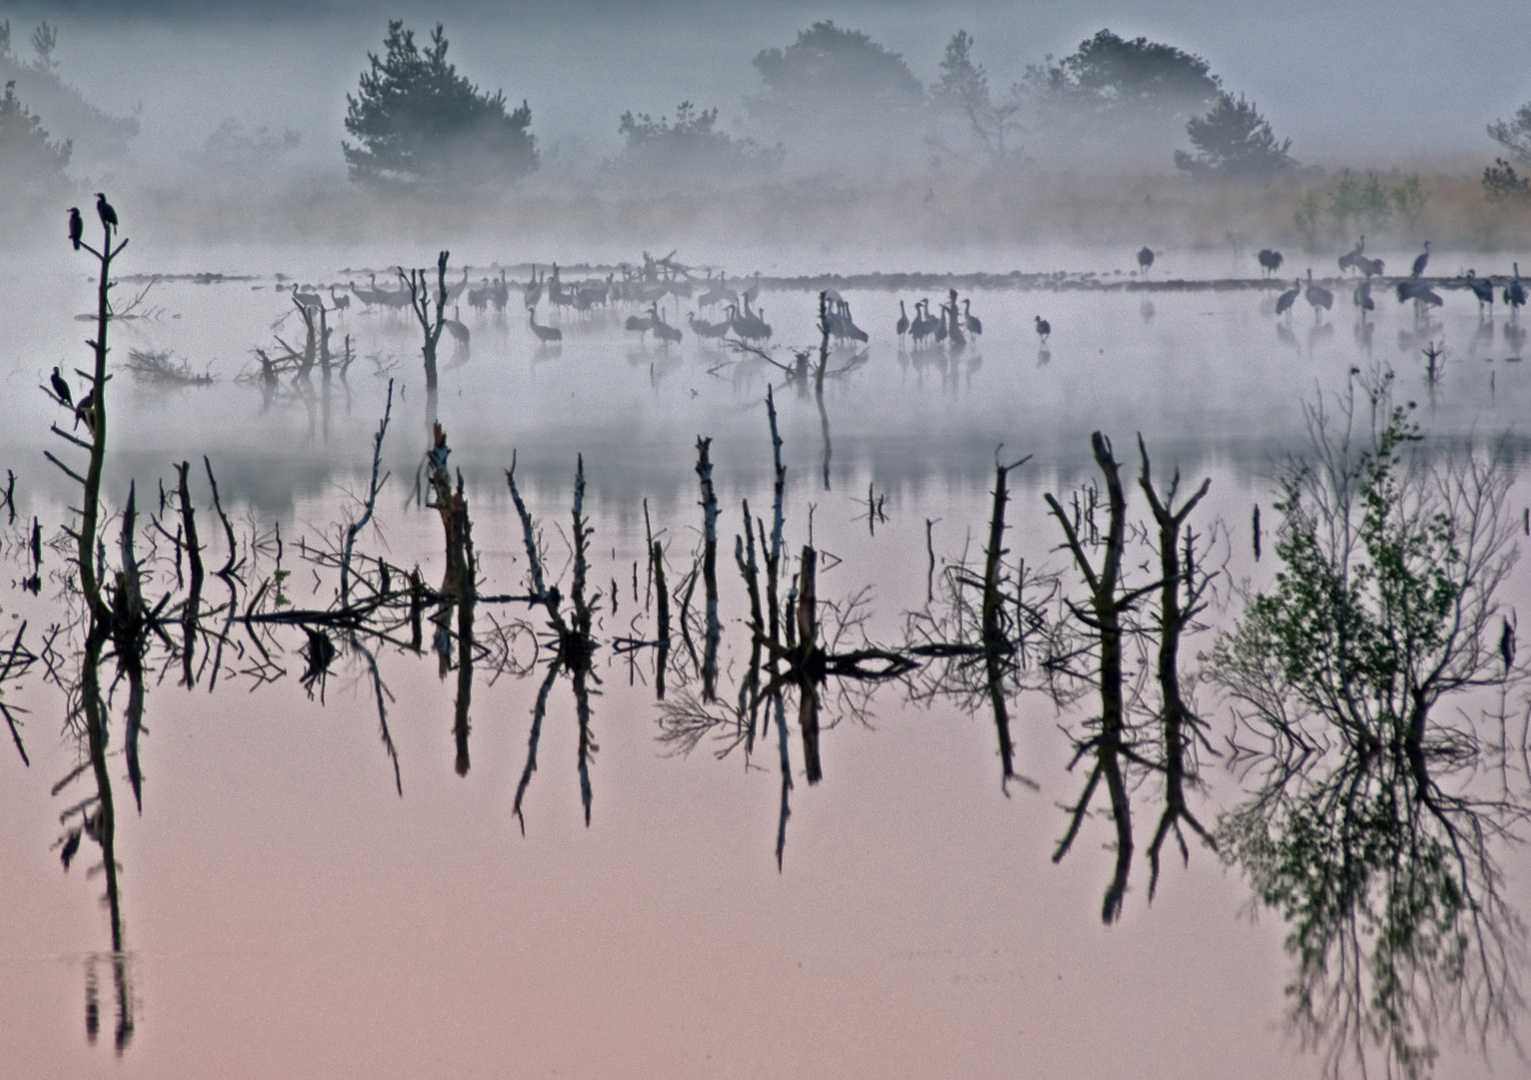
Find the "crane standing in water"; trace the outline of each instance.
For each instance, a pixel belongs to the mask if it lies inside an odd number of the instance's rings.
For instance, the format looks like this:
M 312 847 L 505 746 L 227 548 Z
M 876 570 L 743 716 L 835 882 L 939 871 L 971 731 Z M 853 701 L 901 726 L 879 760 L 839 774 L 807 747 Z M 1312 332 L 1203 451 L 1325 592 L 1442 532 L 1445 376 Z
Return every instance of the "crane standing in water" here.
M 1051 329 L 1050 323 L 1046 320 L 1039 316 L 1035 316 L 1035 329 L 1042 343 L 1045 347 L 1050 337 Z
M 1276 312 L 1278 316 L 1289 313 L 1300 294 L 1302 283 L 1301 279 L 1297 279 L 1291 289 L 1284 292 L 1279 296 L 1276 302 Z
M 1155 260 L 1155 254 L 1149 247 L 1145 246 L 1138 251 L 1136 256 L 1141 272 L 1146 273 L 1152 266 Z
M 963 299 L 963 314 L 964 322 L 969 333 L 975 336 L 981 336 L 983 332 L 982 320 L 970 314 L 970 299 Z
M 1526 291 L 1522 283 L 1518 270 L 1518 261 L 1512 265 L 1514 269 L 1514 277 L 1504 291 L 1504 300 L 1511 308 L 1512 318 L 1518 318 L 1518 309 L 1526 303 Z
M 1333 302 L 1333 293 L 1325 287 L 1313 283 L 1312 272 L 1309 268 L 1307 274 L 1307 285 L 1305 293 L 1305 300 L 1314 308 L 1315 322 L 1319 320 L 1319 309 L 1331 310 Z
M 530 326 L 539 341 L 546 344 L 562 342 L 562 332 L 559 328 L 539 325 L 536 320 L 535 308 L 527 308 Z
M 1262 274 L 1267 277 L 1279 270 L 1284 260 L 1282 253 L 1273 249 L 1266 248 L 1260 251 L 1256 257 L 1262 269 Z
M 1492 279 L 1478 279 L 1474 269 L 1469 269 L 1466 273 L 1465 279 L 1469 289 L 1473 292 L 1480 305 L 1480 316 L 1484 313 L 1485 304 L 1491 316 L 1495 297 Z
M 1412 266 L 1411 277 L 1418 278 L 1422 275 L 1429 262 L 1430 254 L 1430 241 L 1424 241 L 1424 252 L 1416 258 Z

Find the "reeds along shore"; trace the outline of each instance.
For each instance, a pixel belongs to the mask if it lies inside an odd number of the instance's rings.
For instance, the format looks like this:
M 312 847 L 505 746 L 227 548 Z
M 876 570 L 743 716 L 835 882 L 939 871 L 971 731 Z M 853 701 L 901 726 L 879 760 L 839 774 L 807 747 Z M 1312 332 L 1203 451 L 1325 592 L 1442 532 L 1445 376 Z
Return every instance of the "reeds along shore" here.
M 748 178 L 731 184 L 705 182 L 641 183 L 600 176 L 537 175 L 512 187 L 446 195 L 380 196 L 366 193 L 338 177 L 299 180 L 271 189 L 149 180 L 131 195 L 138 221 L 166 244 L 257 242 L 355 243 L 359 236 L 427 244 L 464 231 L 498 242 L 609 249 L 613 243 L 643 246 L 661 235 L 673 246 L 756 246 L 810 239 L 814 245 L 902 255 L 889 269 L 907 269 L 908 252 L 968 248 L 977 251 L 1065 245 L 1088 247 L 1150 246 L 1208 251 L 1271 245 L 1314 254 L 1348 251 L 1357 233 L 1366 233 L 1374 247 L 1412 246 L 1427 236 L 1442 250 L 1508 251 L 1531 243 L 1531 199 L 1491 200 L 1482 187 L 1483 159 L 1401 165 L 1301 168 L 1268 183 L 1194 180 L 1171 170 L 1088 172 L 1034 168 L 980 172 L 951 167 L 883 176 L 841 175 Z M 20 206 L 0 210 L 9 234 L 42 242 L 51 239 L 51 216 Z

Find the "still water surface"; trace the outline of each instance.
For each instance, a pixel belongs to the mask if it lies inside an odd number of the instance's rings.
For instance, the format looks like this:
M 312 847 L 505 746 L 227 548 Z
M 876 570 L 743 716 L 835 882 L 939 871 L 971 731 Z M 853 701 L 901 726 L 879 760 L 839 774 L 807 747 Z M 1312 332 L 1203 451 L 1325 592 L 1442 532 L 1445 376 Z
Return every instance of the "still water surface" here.
M 342 640 L 327 674 L 305 686 L 304 630 L 273 627 L 268 664 L 236 630 L 215 685 L 181 686 L 179 663 L 152 652 L 142 744 L 143 810 L 135 810 L 122 756 L 113 756 L 125 957 L 114 957 L 90 842 L 66 874 L 53 841 L 79 789 L 49 792 L 82 758 L 63 726 L 67 700 L 39 665 L 4 693 L 24 714 L 28 767 L 9 746 L 0 755 L 0 1072 L 15 1076 L 1138 1077 L 1318 1075 L 1322 1064 L 1285 1022 L 1292 963 L 1280 914 L 1255 905 L 1241 872 L 1190 838 L 1190 864 L 1169 856 L 1151 905 L 1142 834 L 1121 919 L 1103 927 L 1100 902 L 1115 856 L 1103 801 L 1066 859 L 1050 861 L 1083 781 L 1068 734 L 1092 708 L 1028 690 L 1009 701 L 1018 781 L 1002 785 L 993 714 L 959 694 L 924 695 L 918 677 L 827 684 L 820 783 L 807 783 L 795 705 L 787 708 L 791 811 L 777 868 L 782 786 L 776 735 L 765 727 L 751 753 L 706 735 L 688 756 L 664 739 L 653 649 L 622 653 L 614 639 L 654 637 L 647 535 L 662 543 L 677 619 L 703 533 L 695 443 L 708 436 L 719 505 L 720 700 L 736 701 L 750 665 L 749 601 L 733 558 L 742 498 L 770 529 L 772 453 L 765 394 L 771 388 L 783 441 L 785 551 L 819 551 L 818 596 L 861 614 L 842 643 L 898 646 L 950 563 L 982 564 L 996 460 L 1032 459 L 1010 474 L 1009 550 L 1078 589 L 1042 499 L 1095 479 L 1088 435 L 1103 430 L 1132 481 L 1141 431 L 1159 478 L 1212 483 L 1194 518 L 1226 568 L 1207 622 L 1226 627 L 1239 612 L 1232 584 L 1270 582 L 1273 472 L 1305 443 L 1302 404 L 1345 387 L 1351 369 L 1390 363 L 1435 447 L 1514 431 L 1531 403 L 1531 380 L 1504 314 L 1485 324 L 1461 291 L 1424 327 L 1389 297 L 1359 330 L 1345 292 L 1321 322 L 1301 302 L 1289 327 L 1273 315 L 1274 291 L 991 291 L 970 296 L 986 332 L 965 347 L 904 348 L 892 332 L 898 303 L 940 293 L 847 292 L 869 344 L 832 353 L 821 394 L 762 360 L 685 340 L 667 348 L 621 329 L 632 308 L 538 319 L 564 328 L 562 348 L 538 348 L 514 294 L 505 315 L 462 313 L 470 348 L 443 343 L 439 418 L 471 511 L 481 596 L 525 593 L 529 563 L 503 472 L 510 467 L 544 538 L 548 575 L 568 585 L 576 456 L 583 455 L 597 648 L 581 704 L 568 673 L 548 678 L 544 615 L 525 604 L 477 604 L 478 655 L 465 711 L 456 657 L 373 641 L 397 768 L 382 740 L 371 666 Z M 413 321 L 353 305 L 330 319 L 358 357 L 342 383 L 263 396 L 252 351 L 302 334 L 289 300 L 264 270 L 246 281 L 156 283 L 139 319 L 115 323 L 113 361 L 166 350 L 214 383 L 165 389 L 116 369 L 105 499 L 120 509 L 131 479 L 147 515 L 187 460 L 214 606 L 227 547 L 199 458 L 207 455 L 239 544 L 264 545 L 237 592 L 241 609 L 273 568 L 272 530 L 281 529 L 292 606 L 321 609 L 334 601 L 334 577 L 305 564 L 298 547 L 326 549 L 361 511 L 377 425 L 395 381 L 375 518 L 356 548 L 434 586 L 444 574 L 441 519 L 413 499 L 430 421 Z M 67 622 L 65 547 L 43 547 L 40 596 L 23 591 L 32 518 L 53 541 L 76 489 L 41 457 L 58 411 L 37 388 L 53 365 L 84 367 L 90 284 L 76 275 L 7 281 L 0 372 L 0 464 L 17 474 L 1 627 L 40 651 L 48 627 Z M 815 347 L 815 296 L 765 290 L 758 301 L 784 347 Z M 1513 1075 L 1523 1065 L 1493 1041 L 1488 1058 L 1444 1033 L 1437 1076 Z M 1244 798 L 1239 779 L 1205 753 L 1194 812 L 1209 825 Z M 667 673 L 666 702 L 701 693 L 698 666 L 677 643 Z M 1530 901 L 1523 848 L 1502 850 L 1503 894 L 1522 912 Z M 1229 732 L 1226 704 L 1206 685 L 1195 690 L 1215 748 Z M 550 685 L 520 822 L 513 812 L 542 688 Z M 365 280 L 288 254 L 287 272 L 307 281 Z M 1427 389 L 1421 347 L 1445 341 L 1445 375 Z M 1158 787 L 1134 790 L 1140 832 L 1158 820 Z M 1255 563 L 1248 524 L 1255 503 L 1266 513 L 1266 555 Z M 1204 630 L 1181 651 L 1189 673 L 1212 636 Z M 176 584 L 165 560 L 150 570 L 151 594 Z M 1523 567 L 1504 588 L 1508 604 L 1527 600 Z M 1054 327 L 1044 350 L 1032 328 L 1038 314 Z M 1528 495 L 1518 480 L 1508 502 L 1517 516 Z M 688 611 L 700 639 L 702 585 Z M 1148 517 L 1135 489 L 1129 516 Z

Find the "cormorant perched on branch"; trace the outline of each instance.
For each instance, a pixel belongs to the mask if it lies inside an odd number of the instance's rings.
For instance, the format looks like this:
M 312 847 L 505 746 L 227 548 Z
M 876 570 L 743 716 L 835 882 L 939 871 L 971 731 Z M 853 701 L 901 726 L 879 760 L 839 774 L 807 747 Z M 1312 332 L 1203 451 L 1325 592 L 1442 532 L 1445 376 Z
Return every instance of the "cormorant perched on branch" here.
M 83 235 L 83 221 L 78 207 L 72 207 L 69 212 L 69 238 L 73 245 L 74 250 L 79 251 Z
M 75 409 L 75 428 L 83 420 L 93 437 L 96 430 L 96 419 L 94 395 L 93 389 L 83 398 Z
M 118 228 L 119 222 L 115 209 L 107 202 L 104 193 L 97 192 L 97 210 L 103 225 L 113 229 Z
M 66 381 L 61 375 L 59 367 L 55 366 L 50 377 L 52 387 L 57 397 L 68 407 L 73 407 L 73 402 L 71 390 Z

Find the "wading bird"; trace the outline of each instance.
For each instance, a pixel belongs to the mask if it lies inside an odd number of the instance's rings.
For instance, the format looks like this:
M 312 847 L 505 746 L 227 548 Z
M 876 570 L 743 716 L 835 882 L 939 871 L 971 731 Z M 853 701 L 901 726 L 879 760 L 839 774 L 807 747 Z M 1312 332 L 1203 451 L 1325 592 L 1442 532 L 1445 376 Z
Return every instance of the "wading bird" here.
M 1284 292 L 1279 296 L 1276 302 L 1276 312 L 1278 316 L 1289 312 L 1292 308 L 1301 292 L 1302 281 L 1298 278 L 1291 289 Z
M 1364 256 L 1365 236 L 1362 234 L 1357 245 L 1350 251 L 1339 257 L 1338 264 L 1342 273 L 1346 273 L 1353 268 L 1358 268 L 1361 260 Z
M 1375 309 L 1375 302 L 1371 295 L 1370 279 L 1363 279 L 1356 287 L 1353 293 L 1353 304 L 1364 311 L 1371 311 Z
M 1491 315 L 1495 297 L 1492 280 L 1476 278 L 1475 269 L 1468 269 L 1465 278 L 1468 287 L 1473 293 L 1479 302 L 1481 315 L 1486 304 Z
M 468 347 L 470 342 L 470 332 L 468 327 L 460 321 L 458 308 L 454 305 L 454 317 L 444 321 L 445 328 L 452 337 L 457 346 L 464 348 Z
M 83 220 L 78 207 L 72 207 L 69 212 L 69 238 L 73 245 L 74 250 L 79 251 L 83 235 Z
M 1279 270 L 1284 260 L 1282 253 L 1273 249 L 1266 248 L 1260 251 L 1256 256 L 1264 274 L 1268 276 Z
M 1307 270 L 1307 285 L 1305 293 L 1305 300 L 1313 307 L 1316 321 L 1318 320 L 1318 309 L 1331 310 L 1333 302 L 1333 295 L 1331 291 L 1313 282 L 1311 269 Z
M 1363 255 L 1357 258 L 1355 265 L 1366 277 L 1381 276 L 1384 271 L 1384 263 L 1382 259 L 1372 259 Z
M 1145 246 L 1138 251 L 1136 256 L 1138 264 L 1141 270 L 1146 273 L 1153 265 L 1155 258 L 1155 254 L 1149 247 Z
M 656 305 L 651 305 L 650 312 L 652 323 L 652 330 L 656 337 L 666 344 L 680 342 L 683 337 L 683 332 L 677 328 L 668 324 L 658 310 Z
M 560 328 L 539 325 L 535 319 L 535 308 L 528 308 L 528 314 L 530 327 L 541 343 L 556 343 L 562 341 L 562 333 Z
M 970 300 L 964 298 L 963 303 L 963 316 L 967 331 L 975 336 L 981 336 L 983 332 L 982 321 L 976 317 L 971 315 L 970 308 Z
M 1422 275 L 1428 263 L 1430 255 L 1430 241 L 1424 241 L 1424 252 L 1414 260 L 1411 272 L 1412 277 L 1417 278 Z
M 899 300 L 900 311 L 900 315 L 895 327 L 897 336 L 902 339 L 910 329 L 910 321 L 905 310 L 905 301 Z
M 1035 328 L 1043 345 L 1047 343 L 1049 339 L 1051 331 L 1051 327 L 1049 322 L 1039 316 L 1035 316 Z
M 104 193 L 96 192 L 98 214 L 104 226 L 113 229 L 117 228 L 119 223 L 116 211 L 107 201 Z
M 1504 301 L 1511 307 L 1512 317 L 1518 317 L 1518 309 L 1526 303 L 1526 291 L 1519 276 L 1518 267 L 1518 261 L 1512 265 L 1514 269 L 1514 277 L 1504 291 Z
M 1443 306 L 1443 299 L 1431 289 L 1429 283 L 1411 278 L 1397 282 L 1396 294 L 1400 303 L 1413 301 L 1418 305 Z
M 726 321 L 714 324 L 700 318 L 694 313 L 688 313 L 688 322 L 692 330 L 699 338 L 708 339 L 722 339 L 727 333 L 731 325 Z

